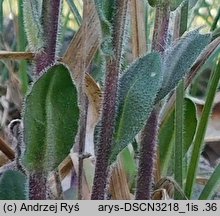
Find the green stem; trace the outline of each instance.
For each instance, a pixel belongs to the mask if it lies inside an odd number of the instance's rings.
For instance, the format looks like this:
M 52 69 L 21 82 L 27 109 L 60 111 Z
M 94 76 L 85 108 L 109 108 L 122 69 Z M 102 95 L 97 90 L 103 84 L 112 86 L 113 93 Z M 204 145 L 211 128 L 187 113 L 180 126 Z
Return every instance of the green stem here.
M 175 180 L 181 188 L 183 188 L 184 170 L 184 162 L 185 160 L 183 156 L 184 142 L 184 94 L 184 82 L 182 79 L 176 89 L 176 100 L 175 105 L 176 103 L 175 118 L 175 150 L 175 156 L 174 162 L 175 160 L 174 169 L 174 176 Z M 179 33 L 179 37 L 182 36 L 187 29 L 188 13 L 188 1 L 186 1 L 182 7 L 181 10 L 180 14 Z M 181 199 L 182 197 L 176 190 L 175 193 L 175 199 Z
M 175 120 L 175 145 L 174 150 L 175 148 L 174 165 L 174 176 L 175 180 L 182 189 L 183 186 L 183 157 L 184 139 L 183 141 L 184 136 L 183 135 L 184 131 L 183 125 L 184 127 L 184 83 L 182 79 L 176 90 L 176 101 Z M 181 198 L 179 194 L 180 193 L 175 193 L 175 199 L 179 199 Z
M 208 88 L 206 101 L 203 110 L 199 123 L 195 136 L 195 141 L 194 139 L 192 154 L 187 174 L 187 178 L 185 188 L 185 192 L 186 196 L 190 199 L 191 198 L 195 181 L 199 160 L 200 155 L 203 145 L 204 138 L 209 118 L 212 108 L 212 106 L 214 99 L 216 91 L 217 90 L 220 77 L 220 59 L 216 68 L 213 72 L 213 74 L 210 81 L 210 84 Z

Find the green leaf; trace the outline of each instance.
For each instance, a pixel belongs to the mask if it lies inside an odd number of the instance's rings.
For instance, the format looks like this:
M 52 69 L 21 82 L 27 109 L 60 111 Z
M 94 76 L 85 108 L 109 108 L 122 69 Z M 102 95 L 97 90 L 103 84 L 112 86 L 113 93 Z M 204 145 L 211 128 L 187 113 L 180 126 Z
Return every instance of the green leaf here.
M 26 147 L 24 158 L 25 167 L 30 171 L 50 171 L 57 167 L 60 162 L 67 156 L 74 142 L 78 127 L 79 111 L 77 100 L 77 91 L 67 68 L 61 64 L 57 64 L 48 69 L 33 85 L 31 91 L 27 96 L 25 102 L 25 107 L 23 121 L 24 119 L 24 140 Z
M 189 8 L 191 9 L 197 4 L 198 0 L 188 0 L 189 2 Z
M 3 4 L 4 0 L 0 0 L 0 32 L 3 32 L 3 20 L 4 22 L 3 15 Z
M 193 141 L 195 134 L 197 126 L 197 114 L 196 107 L 192 100 L 188 98 L 185 98 L 184 107 L 185 107 L 184 126 L 184 150 L 183 154 L 185 155 L 189 149 Z
M 220 163 L 215 169 L 213 173 L 209 179 L 207 183 L 201 193 L 199 197 L 199 200 L 210 200 L 211 198 L 217 190 L 219 188 L 220 184 Z
M 27 184 L 27 180 L 25 175 L 18 171 L 7 170 L 1 175 L 0 180 L 0 200 L 23 200 L 27 199 L 27 190 L 26 186 Z
M 94 1 L 96 8 L 97 12 L 99 16 L 101 26 L 102 30 L 102 33 L 104 38 L 109 37 L 111 36 L 112 28 L 111 24 L 113 17 L 114 11 L 113 13 L 114 8 L 115 0 L 107 0 L 109 1 L 103 0 L 96 0 Z
M 151 7 L 155 7 L 158 3 L 160 1 L 156 0 L 148 0 L 148 2 Z
M 164 74 L 163 76 L 163 80 L 162 87 L 158 94 L 156 101 L 156 103 L 162 99 L 171 91 L 176 87 L 179 82 L 190 70 L 193 64 L 207 44 L 210 42 L 211 38 L 210 34 L 205 34 L 203 35 L 199 33 L 199 29 L 186 33 L 173 47 L 172 47 L 165 52 L 164 57 L 163 65 L 162 69 Z
M 195 181 L 199 162 L 199 158 L 201 154 L 202 149 L 207 126 L 210 114 L 212 109 L 212 105 L 214 100 L 215 94 L 218 87 L 220 76 L 220 62 L 219 60 L 218 64 L 211 77 L 210 84 L 209 82 L 206 100 L 200 120 L 197 128 L 194 141 L 193 146 L 191 157 L 187 174 L 187 178 L 185 188 L 185 193 L 188 198 L 191 198 Z
M 182 79 L 176 89 L 176 93 L 175 112 L 175 136 L 174 141 L 175 139 L 174 150 L 174 178 L 180 188 L 183 188 L 184 174 L 184 165 L 183 167 L 184 161 L 184 134 L 184 94 L 185 96 L 184 87 L 184 82 Z M 174 199 L 177 200 L 181 199 L 182 197 L 180 194 L 175 191 L 174 195 Z
M 153 7 L 158 6 L 164 7 L 163 6 L 163 4 L 167 4 L 168 0 L 148 0 L 149 5 Z M 185 0 L 169 0 L 170 8 L 172 11 L 175 10 L 176 10 L 176 8 Z
M 131 144 L 130 144 L 124 148 L 118 155 L 117 157 L 117 161 L 120 160 L 123 165 L 123 166 L 125 170 L 128 181 L 129 187 L 131 187 L 135 180 L 135 178 L 137 174 L 137 167 L 136 162 L 134 158 L 134 150 Z
M 161 125 L 159 130 L 159 134 L 158 136 L 159 140 L 160 162 L 160 166 L 162 175 L 165 176 L 167 175 L 168 166 L 169 166 L 173 150 L 174 142 L 174 124 L 175 110 L 171 111 L 173 112 L 168 113 Z M 197 121 L 196 108 L 194 103 L 189 98 L 185 98 L 184 101 L 184 128 L 183 141 L 184 145 L 183 152 L 183 156 L 185 156 L 187 152 L 193 141 L 197 126 Z
M 24 26 L 26 31 L 28 42 L 30 49 L 30 50 L 34 51 L 38 50 L 43 47 L 42 27 L 40 23 L 41 11 L 41 1 L 35 0 L 29 1 L 31 0 L 24 0 L 23 3 L 23 8 L 24 22 Z
M 102 40 L 101 49 L 104 54 L 108 56 L 108 55 L 112 55 L 113 51 L 112 44 L 112 21 L 115 8 L 115 0 L 104 0 L 106 1 L 100 0 L 96 0 L 94 1 L 99 18 L 101 26 L 102 34 Z
M 163 176 L 166 176 L 169 164 L 173 150 L 174 138 L 174 121 L 175 111 L 173 111 L 167 115 L 161 125 L 160 125 L 158 138 L 159 142 L 160 161 L 160 165 L 161 173 Z
M 158 91 L 161 85 L 162 76 L 161 71 L 161 60 L 159 54 L 155 53 L 152 53 L 138 59 L 133 65 L 131 65 L 121 78 L 119 82 L 118 110 L 116 122 L 116 128 L 114 137 L 115 143 L 112 155 L 110 160 L 115 160 L 118 153 L 126 146 L 132 141 L 135 136 L 141 129 L 148 118 L 154 106 L 154 102 Z
M 184 1 L 186 0 L 170 0 L 170 7 L 172 11 L 176 10 L 177 8 L 177 6 L 178 8 L 180 4 Z M 187 1 L 188 1 L 189 0 L 187 0 Z

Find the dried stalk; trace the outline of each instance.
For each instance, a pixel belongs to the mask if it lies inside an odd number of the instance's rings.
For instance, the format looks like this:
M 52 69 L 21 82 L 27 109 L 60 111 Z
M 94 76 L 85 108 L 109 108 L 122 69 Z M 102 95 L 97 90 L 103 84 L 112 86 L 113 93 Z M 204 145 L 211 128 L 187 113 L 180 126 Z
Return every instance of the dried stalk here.
M 10 160 L 14 160 L 15 158 L 15 153 L 11 147 L 0 137 L 0 149 Z
M 143 0 L 131 0 L 131 14 L 132 32 L 132 50 L 133 58 L 135 59 L 146 53 L 147 49 L 146 42 L 146 38 L 145 31 L 146 33 L 145 26 L 145 4 Z
M 15 60 L 33 60 L 35 55 L 35 53 L 31 52 L 18 52 L 4 51 L 0 51 L 0 59 Z

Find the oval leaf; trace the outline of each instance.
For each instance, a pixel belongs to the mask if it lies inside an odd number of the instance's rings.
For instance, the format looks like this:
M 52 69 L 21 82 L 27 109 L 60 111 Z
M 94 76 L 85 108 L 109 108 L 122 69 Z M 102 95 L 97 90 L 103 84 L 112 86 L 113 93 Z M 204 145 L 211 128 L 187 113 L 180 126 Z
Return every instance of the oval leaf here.
M 23 200 L 27 199 L 27 190 L 26 186 L 27 184 L 27 180 L 25 175 L 18 171 L 16 171 L 8 170 L 4 172 L 0 178 L 0 200 Z
M 154 106 L 154 102 L 158 91 L 161 85 L 162 76 L 161 71 L 161 60 L 159 54 L 155 53 L 151 53 L 139 59 L 132 65 L 128 69 L 121 78 L 119 82 L 118 110 L 116 122 L 115 140 L 115 144 L 112 155 L 112 160 L 115 160 L 118 153 L 127 145 L 132 141 L 135 136 L 141 129 L 148 118 Z
M 207 44 L 210 42 L 211 38 L 210 34 L 204 34 L 204 35 L 199 33 L 199 29 L 189 32 L 184 36 L 171 48 L 165 52 L 164 56 L 163 67 L 162 69 L 164 74 L 163 76 L 163 80 L 162 87 L 158 94 L 158 96 L 156 100 L 156 103 L 162 99 L 171 91 L 176 87 L 179 82 L 190 70 L 193 64 Z
M 51 171 L 68 155 L 72 146 L 77 132 L 79 115 L 79 110 L 77 102 L 77 91 L 75 86 L 72 81 L 69 71 L 64 65 L 60 64 L 53 66 L 46 71 L 33 85 L 30 93 L 27 95 L 25 103 L 24 120 L 24 140 L 26 147 L 24 158 L 25 165 L 28 170 Z

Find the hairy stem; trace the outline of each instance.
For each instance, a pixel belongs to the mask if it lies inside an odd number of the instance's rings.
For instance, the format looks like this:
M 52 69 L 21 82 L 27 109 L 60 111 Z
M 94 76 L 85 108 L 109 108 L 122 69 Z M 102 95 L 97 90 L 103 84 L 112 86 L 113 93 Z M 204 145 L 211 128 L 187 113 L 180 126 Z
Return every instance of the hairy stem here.
M 169 23 L 170 9 L 169 4 L 166 4 L 162 5 L 158 5 L 156 8 L 155 22 L 153 36 L 152 46 L 152 50 L 156 51 L 163 52 L 166 46 L 168 30 Z
M 128 12 L 128 0 L 124 0 L 116 2 L 116 10 L 113 29 L 112 44 L 114 55 L 110 57 L 106 57 L 106 61 L 107 63 L 106 68 L 105 91 L 104 90 L 103 106 L 101 123 L 101 127 L 99 143 L 97 154 L 97 159 L 96 164 L 94 181 L 91 199 L 96 200 L 100 200 L 104 199 L 105 194 L 105 190 L 107 182 L 108 171 L 109 159 L 113 142 L 113 136 L 115 124 L 116 103 L 118 84 L 118 80 L 120 69 L 122 52 L 122 48 L 125 29 L 127 10 Z
M 158 124 L 159 107 L 160 106 L 156 105 L 149 118 L 142 132 L 142 135 L 140 143 L 141 147 L 139 162 L 138 173 L 137 188 L 136 195 L 135 199 L 142 200 L 147 199 L 147 200 L 151 199 L 150 194 L 152 184 L 154 164 L 155 154 L 156 149 Z M 152 51 L 157 51 L 163 53 L 166 44 L 169 21 L 170 8 L 168 4 L 157 6 L 156 11 L 156 17 L 153 36 L 152 47 Z
M 151 184 L 153 176 L 154 162 L 153 158 L 155 157 L 156 151 L 156 142 L 157 132 L 158 110 L 154 109 L 151 114 L 142 132 L 140 146 L 141 144 L 140 151 L 140 156 L 138 174 L 137 184 L 136 199 L 139 200 L 149 200 L 151 195 L 150 193 L 152 185 Z
M 106 84 L 105 88 L 103 108 L 101 126 L 102 124 L 100 135 L 99 145 L 97 153 L 97 157 L 95 173 L 93 188 L 93 191 L 91 199 L 104 199 L 104 194 L 107 181 L 108 171 L 108 162 L 111 151 L 112 144 L 113 140 L 113 136 L 115 120 L 115 106 L 117 93 L 116 92 L 118 84 L 118 70 L 117 66 L 116 59 L 112 59 L 114 60 L 109 61 L 107 65 L 107 69 Z
M 59 23 L 61 8 L 62 1 L 60 0 L 55 0 L 57 1 L 51 0 L 45 0 L 43 1 L 42 10 L 42 24 L 43 28 L 44 46 L 42 51 L 37 55 L 36 56 L 36 75 L 39 75 L 40 72 L 54 62 L 56 58 L 57 46 L 58 33 L 59 27 Z
M 47 189 L 46 184 L 47 180 L 44 173 L 42 172 L 33 172 L 29 174 L 29 199 L 32 200 L 46 200 L 47 196 Z

